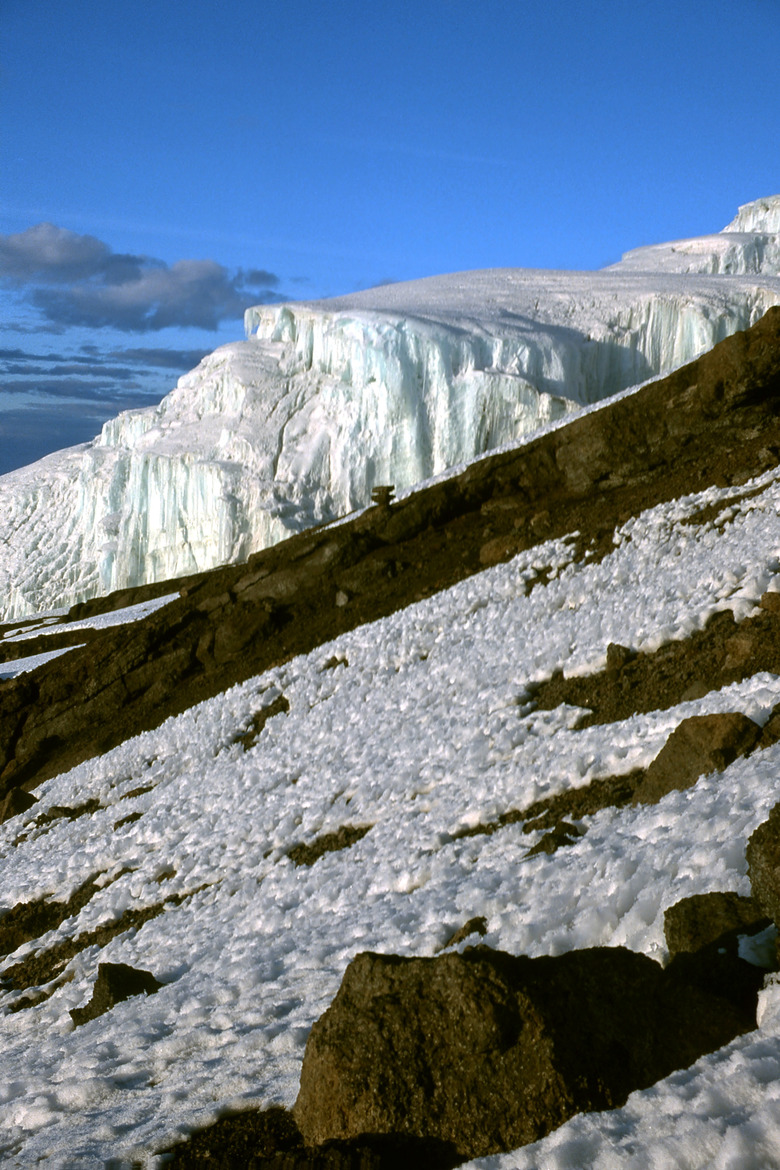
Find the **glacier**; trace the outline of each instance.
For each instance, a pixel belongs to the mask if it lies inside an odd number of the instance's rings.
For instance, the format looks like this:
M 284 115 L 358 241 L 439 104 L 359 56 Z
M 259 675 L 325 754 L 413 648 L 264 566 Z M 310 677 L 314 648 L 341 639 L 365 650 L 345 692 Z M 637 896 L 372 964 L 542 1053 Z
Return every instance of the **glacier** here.
M 749 327 L 772 305 L 780 304 L 780 195 L 744 205 L 723 232 L 635 249 L 613 266 L 592 272 L 503 269 L 452 274 L 384 286 L 329 300 L 260 306 L 245 313 L 246 340 L 222 346 L 186 375 L 158 406 L 123 413 L 106 423 L 96 439 L 0 477 L 0 614 L 8 621 L 122 588 L 185 575 L 244 558 L 296 531 L 365 507 L 375 484 L 392 483 L 398 492 L 505 443 L 523 439 L 541 426 L 688 362 L 733 332 Z

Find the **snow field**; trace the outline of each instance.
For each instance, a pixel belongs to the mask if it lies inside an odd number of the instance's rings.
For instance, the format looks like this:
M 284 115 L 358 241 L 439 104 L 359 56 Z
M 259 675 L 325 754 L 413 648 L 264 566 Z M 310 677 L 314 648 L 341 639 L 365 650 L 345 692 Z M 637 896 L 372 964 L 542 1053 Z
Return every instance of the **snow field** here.
M 5 1080 L 0 1085 L 0 1154 L 7 1166 L 95 1167 L 157 1163 L 154 1152 L 233 1105 L 293 1103 L 308 1030 L 334 997 L 349 960 L 361 950 L 433 955 L 469 917 L 487 918 L 486 944 L 517 953 L 552 954 L 590 945 L 625 945 L 664 961 L 663 910 L 689 894 L 722 889 L 748 893 L 744 844 L 780 796 L 780 745 L 756 754 L 652 806 L 603 811 L 581 822 L 585 836 L 553 855 L 525 856 L 539 837 L 511 824 L 493 834 L 459 838 L 455 834 L 547 795 L 650 763 L 675 725 L 690 714 L 738 709 L 763 724 L 780 698 L 780 678 L 766 673 L 679 707 L 576 732 L 577 710 L 534 711 L 527 685 L 559 668 L 583 672 L 603 666 L 609 641 L 645 649 L 698 628 L 719 608 L 751 613 L 763 591 L 780 588 L 780 484 L 772 473 L 744 488 L 715 489 L 653 509 L 626 525 L 604 561 L 573 563 L 571 543 L 555 540 L 237 687 L 41 786 L 35 808 L 0 827 L 4 906 L 42 897 L 66 898 L 89 877 L 103 873 L 103 887 L 75 918 L 9 957 L 3 965 L 176 894 L 185 898 L 142 926 L 78 953 L 66 969 L 72 977 L 39 1006 L 2 1017 Z M 533 1147 L 473 1164 L 488 1170 L 528 1167 L 762 1167 L 780 1165 L 780 1116 L 773 1087 L 780 1063 L 780 988 L 766 992 L 762 1028 L 631 1099 L 621 1111 L 578 1117 Z M 124 962 L 152 971 L 166 986 L 153 997 L 137 997 L 75 1030 L 67 1011 L 88 1002 L 99 961 Z M 373 826 L 355 846 L 294 867 L 287 850 L 347 824 Z M 284 695 L 290 710 L 270 718 L 255 745 L 246 751 L 236 741 L 256 712 Z M 77 806 L 96 796 L 104 807 L 92 814 L 36 826 L 34 819 L 53 805 Z M 720 503 L 721 514 L 703 526 L 692 522 L 702 507 Z M 526 592 L 538 569 L 550 566 L 553 579 Z M 6 991 L 0 1005 L 10 1007 L 20 993 Z M 115 829 L 117 822 L 136 811 L 141 818 Z

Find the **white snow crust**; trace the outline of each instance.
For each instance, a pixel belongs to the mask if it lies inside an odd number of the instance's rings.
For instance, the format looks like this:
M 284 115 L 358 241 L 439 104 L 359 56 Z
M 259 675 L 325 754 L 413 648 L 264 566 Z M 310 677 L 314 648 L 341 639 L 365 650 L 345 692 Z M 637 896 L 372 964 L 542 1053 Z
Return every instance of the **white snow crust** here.
M 105 425 L 98 438 L 0 478 L 0 616 L 7 620 L 136 584 L 175 577 L 241 559 L 299 529 L 364 507 L 375 483 L 392 483 L 399 491 L 528 433 L 547 422 L 690 361 L 736 330 L 748 327 L 780 299 L 780 196 L 745 206 L 726 233 L 638 250 L 607 270 L 586 273 L 508 269 L 463 273 L 392 285 L 330 300 L 253 308 L 246 315 L 247 340 L 222 347 L 204 359 L 157 407 L 123 413 Z
M 294 1102 L 308 1029 L 331 1002 L 351 957 L 364 950 L 432 956 L 467 919 L 481 914 L 489 922 L 485 943 L 515 953 L 556 954 L 591 945 L 626 946 L 664 962 L 663 911 L 683 897 L 718 889 L 747 893 L 745 842 L 780 798 L 780 745 L 761 751 L 653 805 L 604 810 L 579 822 L 585 836 L 553 855 L 525 856 L 538 837 L 513 824 L 490 836 L 455 837 L 457 832 L 547 795 L 649 764 L 679 721 L 695 713 L 740 710 L 763 725 L 780 696 L 780 677 L 766 673 L 674 708 L 576 732 L 577 710 L 537 711 L 529 700 L 528 684 L 562 667 L 570 674 L 602 667 L 609 641 L 647 650 L 700 628 L 717 609 L 749 616 L 764 591 L 780 591 L 780 475 L 776 470 L 743 487 L 712 489 L 649 510 L 620 529 L 609 557 L 574 564 L 567 540 L 552 540 L 427 600 L 275 668 L 42 785 L 34 808 L 0 827 L 3 904 L 68 895 L 89 877 L 101 874 L 102 889 L 73 919 L 2 961 L 3 970 L 25 955 L 176 893 L 189 895 L 156 918 L 73 957 L 48 1000 L 12 1014 L 18 991 L 0 993 L 3 1069 L 0 1085 L 0 1160 L 10 1168 L 161 1167 L 156 1151 L 230 1108 Z M 482 1170 L 764 1169 L 780 1165 L 780 985 L 773 976 L 762 994 L 759 1029 L 629 1099 L 622 1110 L 578 1116 L 532 1147 L 471 1163 Z M 156 995 L 135 997 L 75 1030 L 67 1011 L 88 1002 L 99 961 L 124 962 L 152 971 L 165 985 Z M 357 845 L 296 868 L 286 851 L 346 824 L 373 826 Z M 245 752 L 237 740 L 257 711 L 284 694 L 290 709 L 269 719 L 256 744 Z M 77 806 L 92 797 L 102 804 L 92 815 L 35 824 L 51 805 Z M 715 520 L 696 522 L 698 510 L 720 503 Z M 526 593 L 528 584 L 548 565 L 552 579 Z M 114 828 L 133 811 L 141 818 Z

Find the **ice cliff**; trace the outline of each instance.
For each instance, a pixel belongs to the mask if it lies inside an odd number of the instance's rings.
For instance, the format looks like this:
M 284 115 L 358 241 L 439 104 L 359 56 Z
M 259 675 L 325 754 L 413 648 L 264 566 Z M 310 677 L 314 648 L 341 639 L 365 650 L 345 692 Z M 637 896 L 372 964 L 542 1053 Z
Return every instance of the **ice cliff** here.
M 541 424 L 689 361 L 732 332 L 749 326 L 780 300 L 780 195 L 745 205 L 722 233 L 633 250 L 619 263 L 599 272 L 558 272 L 510 269 L 463 273 L 386 286 L 331 300 L 260 307 L 246 313 L 247 340 L 222 347 L 204 359 L 156 408 L 127 412 L 106 424 L 98 438 L 0 478 L 0 613 L 9 619 L 142 582 L 170 578 L 236 560 L 311 524 L 339 516 L 367 503 L 374 483 L 393 483 L 398 491 L 535 429 Z

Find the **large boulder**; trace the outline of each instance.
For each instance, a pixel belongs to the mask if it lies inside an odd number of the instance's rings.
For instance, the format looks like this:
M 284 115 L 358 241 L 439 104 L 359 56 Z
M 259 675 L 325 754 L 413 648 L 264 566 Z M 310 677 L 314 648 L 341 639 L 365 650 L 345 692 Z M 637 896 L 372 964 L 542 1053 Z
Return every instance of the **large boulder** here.
M 552 957 L 517 957 L 482 946 L 433 958 L 404 958 L 365 953 L 352 960 L 334 1002 L 312 1029 L 306 1049 L 294 1115 L 308 1146 L 367 1134 L 408 1134 L 451 1143 L 463 1159 L 509 1150 L 543 1136 L 578 1111 L 611 1108 L 622 1104 L 632 1090 L 644 1087 L 727 1042 L 746 1027 L 743 1016 L 725 1001 L 670 977 L 651 959 L 621 948 L 595 948 Z
M 752 720 L 738 711 L 691 717 L 683 721 L 670 736 L 659 754 L 648 767 L 645 777 L 634 794 L 633 804 L 656 803 L 669 792 L 691 787 L 701 775 L 722 771 L 738 757 L 748 754 L 758 743 L 761 737 L 761 728 Z
M 36 798 L 22 788 L 14 787 L 9 790 L 4 798 L 0 799 L 0 824 L 4 823 L 14 817 L 28 810 L 37 802 Z

